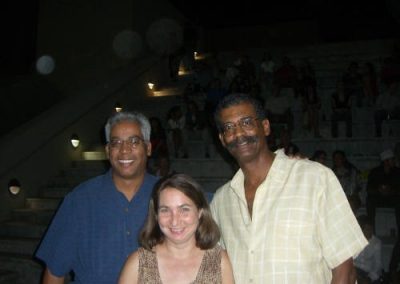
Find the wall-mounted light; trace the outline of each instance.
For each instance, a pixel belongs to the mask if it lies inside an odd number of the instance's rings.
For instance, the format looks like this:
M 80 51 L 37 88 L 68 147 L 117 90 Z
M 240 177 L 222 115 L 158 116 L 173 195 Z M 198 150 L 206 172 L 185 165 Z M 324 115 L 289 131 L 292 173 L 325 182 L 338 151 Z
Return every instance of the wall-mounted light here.
M 73 147 L 73 148 L 77 148 L 79 146 L 80 142 L 79 138 L 77 134 L 72 134 L 70 141 Z
M 194 59 L 197 59 L 198 53 L 197 51 L 194 51 Z
M 120 103 L 117 102 L 114 107 L 115 111 L 117 112 L 121 112 L 122 111 L 122 107 Z
M 19 193 L 21 190 L 21 185 L 19 181 L 15 178 L 14 178 L 9 181 L 8 186 L 9 193 L 14 196 L 19 194 Z
M 152 90 L 153 90 L 155 85 L 153 84 L 155 83 L 150 82 L 147 84 L 149 89 Z

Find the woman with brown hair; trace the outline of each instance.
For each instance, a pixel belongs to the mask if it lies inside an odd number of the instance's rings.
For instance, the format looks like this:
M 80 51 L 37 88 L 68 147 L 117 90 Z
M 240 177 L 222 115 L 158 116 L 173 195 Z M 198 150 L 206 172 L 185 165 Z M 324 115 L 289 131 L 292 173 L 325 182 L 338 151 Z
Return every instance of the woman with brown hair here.
M 202 283 L 234 283 L 231 265 L 227 254 L 217 243 L 220 237 L 220 233 L 218 227 L 212 218 L 209 206 L 200 185 L 187 175 L 181 174 L 176 174 L 160 181 L 154 189 L 149 205 L 148 217 L 139 237 L 140 248 L 129 257 L 120 275 L 119 284 L 148 283 L 166 284 L 171 283 L 191 283 L 195 284 Z

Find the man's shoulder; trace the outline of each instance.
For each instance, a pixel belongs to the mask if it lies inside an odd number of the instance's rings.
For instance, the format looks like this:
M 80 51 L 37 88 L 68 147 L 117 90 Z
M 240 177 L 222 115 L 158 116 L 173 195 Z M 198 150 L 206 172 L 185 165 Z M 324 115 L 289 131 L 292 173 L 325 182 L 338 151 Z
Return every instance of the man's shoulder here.
M 159 181 L 159 177 L 156 176 L 149 173 L 146 173 L 145 176 L 145 180 L 144 184 L 147 184 L 152 186 Z
M 90 178 L 77 185 L 71 192 L 70 195 L 74 196 L 75 195 L 79 195 L 90 194 L 94 191 L 99 192 L 99 187 L 104 187 L 106 183 L 107 180 L 112 181 L 110 172 L 106 172 L 106 173 Z
M 230 186 L 231 180 L 226 181 L 224 184 L 219 187 L 213 195 L 212 201 L 214 202 L 215 201 L 219 199 L 219 198 L 223 198 L 223 196 L 229 193 L 231 189 Z
M 289 170 L 294 171 L 330 171 L 330 169 L 320 163 L 313 161 L 310 160 L 306 158 L 301 158 L 289 157 L 282 152 L 281 149 L 276 152 L 277 153 L 276 160 L 278 164 L 278 167 L 287 171 Z
M 160 180 L 159 177 L 153 175 L 148 173 L 146 173 L 142 184 L 140 188 L 140 191 L 146 193 L 146 195 L 150 195 L 152 193 L 153 189 L 159 180 Z

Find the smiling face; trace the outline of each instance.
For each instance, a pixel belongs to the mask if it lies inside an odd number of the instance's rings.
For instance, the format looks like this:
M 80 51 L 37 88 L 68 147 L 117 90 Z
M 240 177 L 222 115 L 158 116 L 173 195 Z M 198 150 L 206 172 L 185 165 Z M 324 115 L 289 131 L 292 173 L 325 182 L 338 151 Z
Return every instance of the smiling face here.
M 150 143 L 146 143 L 141 139 L 137 145 L 132 145 L 128 140 L 133 137 L 143 138 L 139 124 L 131 121 L 123 121 L 116 124 L 111 128 L 110 135 L 110 143 L 107 144 L 106 149 L 106 153 L 111 165 L 114 182 L 117 184 L 121 181 L 132 181 L 144 175 L 146 171 L 147 156 L 151 155 L 151 147 Z M 125 141 L 118 145 L 113 145 L 112 141 L 116 141 L 119 140 Z
M 158 213 L 158 223 L 161 230 L 165 237 L 165 241 L 178 245 L 190 243 L 196 244 L 195 233 L 199 224 L 199 220 L 201 216 L 201 210 L 198 209 L 193 201 L 183 193 L 175 188 L 167 187 L 160 192 Z
M 229 133 L 220 133 L 219 137 L 222 144 L 231 154 L 236 159 L 239 164 L 250 162 L 257 158 L 262 152 L 268 149 L 266 138 L 270 133 L 270 127 L 268 119 L 258 120 L 256 112 L 253 106 L 248 103 L 242 103 L 240 104 L 234 105 L 221 110 L 219 117 L 222 126 L 232 124 L 236 125 L 235 129 Z M 239 123 L 250 119 L 253 122 L 253 126 L 248 127 Z

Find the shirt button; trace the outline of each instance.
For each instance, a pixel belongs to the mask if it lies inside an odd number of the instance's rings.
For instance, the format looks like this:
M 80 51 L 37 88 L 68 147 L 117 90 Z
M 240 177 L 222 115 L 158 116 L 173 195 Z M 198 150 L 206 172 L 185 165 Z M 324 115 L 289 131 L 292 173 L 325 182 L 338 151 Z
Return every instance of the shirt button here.
M 127 214 L 129 211 L 129 209 L 128 208 L 124 208 L 124 210 Z
M 126 233 L 129 237 L 130 234 L 130 231 L 126 231 Z
M 254 254 L 254 251 L 252 250 L 249 252 L 252 254 Z
M 253 279 L 249 279 L 249 282 L 252 283 L 253 281 Z

